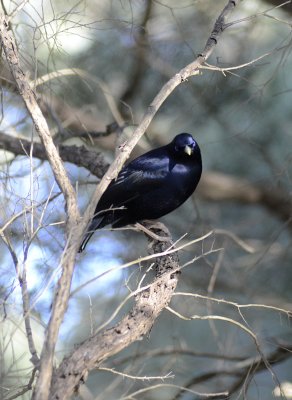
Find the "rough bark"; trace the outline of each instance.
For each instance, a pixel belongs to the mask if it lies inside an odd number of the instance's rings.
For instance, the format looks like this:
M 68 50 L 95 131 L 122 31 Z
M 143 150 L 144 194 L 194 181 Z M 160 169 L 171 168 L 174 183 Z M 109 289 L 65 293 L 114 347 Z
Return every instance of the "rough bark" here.
M 50 400 L 66 400 L 77 390 L 79 385 L 86 380 L 89 371 L 97 367 L 105 360 L 127 347 L 132 343 L 138 340 L 142 340 L 144 336 L 148 334 L 156 319 L 162 311 L 168 304 L 176 287 L 178 278 L 179 270 L 178 258 L 177 253 L 167 254 L 167 251 L 173 244 L 169 233 L 164 227 L 163 231 L 156 229 L 153 230 L 155 234 L 162 236 L 168 236 L 168 241 L 157 241 L 150 238 L 149 249 L 149 253 L 154 254 L 166 252 L 166 254 L 157 259 L 154 267 L 156 271 L 156 277 L 147 289 L 143 290 L 135 296 L 135 304 L 131 311 L 114 326 L 99 333 L 86 340 L 81 344 L 68 356 L 63 360 L 59 367 L 55 372 L 52 382 Z

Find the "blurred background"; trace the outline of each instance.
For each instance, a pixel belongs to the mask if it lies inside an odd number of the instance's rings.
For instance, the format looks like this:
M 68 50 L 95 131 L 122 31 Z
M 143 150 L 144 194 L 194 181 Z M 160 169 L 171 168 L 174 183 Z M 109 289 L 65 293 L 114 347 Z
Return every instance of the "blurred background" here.
M 177 290 L 170 307 L 184 317 L 218 315 L 229 320 L 185 320 L 165 310 L 156 322 L 148 338 L 131 346 L 103 366 L 133 376 L 158 377 L 152 380 L 130 379 L 105 370 L 91 373 L 80 394 L 81 399 L 198 399 L 194 392 L 213 392 L 230 391 L 232 399 L 253 399 L 292 398 L 292 330 L 288 311 L 292 312 L 292 201 L 291 197 L 292 111 L 291 2 L 272 1 L 246 0 L 239 3 L 213 54 L 198 76 L 190 78 L 174 91 L 159 110 L 144 136 L 132 153 L 132 157 L 170 141 L 179 132 L 190 132 L 200 144 L 204 170 L 202 180 L 193 197 L 179 209 L 162 219 L 180 246 L 212 230 L 213 234 L 199 244 L 186 246 L 179 254 L 182 271 Z M 79 197 L 81 210 L 85 209 L 99 180 L 114 157 L 117 147 L 127 139 L 164 83 L 202 51 L 226 0 L 105 1 L 101 0 L 74 1 L 44 0 L 15 2 L 2 0 L 2 10 L 8 14 L 23 68 L 39 96 L 39 101 Z M 34 334 L 37 346 L 41 348 L 56 281 L 60 273 L 60 259 L 64 246 L 64 201 L 42 150 L 37 145 L 39 140 L 3 58 L 1 62 L 0 119 L 0 225 L 18 260 L 16 265 L 4 240 L 0 242 L 1 323 L 0 328 L 0 399 L 9 399 L 28 383 L 32 369 L 23 322 L 21 292 L 16 270 L 26 269 Z M 85 252 L 77 258 L 70 303 L 60 334 L 56 364 L 78 343 L 106 321 L 131 290 L 135 290 L 150 264 L 137 262 L 129 268 L 117 268 L 147 254 L 147 237 L 130 229 L 118 231 L 104 229 L 95 233 Z M 120 319 L 132 305 L 128 300 L 111 324 Z M 259 345 L 267 363 L 259 363 Z M 102 164 L 94 174 L 94 162 Z M 29 400 L 30 391 L 20 397 Z

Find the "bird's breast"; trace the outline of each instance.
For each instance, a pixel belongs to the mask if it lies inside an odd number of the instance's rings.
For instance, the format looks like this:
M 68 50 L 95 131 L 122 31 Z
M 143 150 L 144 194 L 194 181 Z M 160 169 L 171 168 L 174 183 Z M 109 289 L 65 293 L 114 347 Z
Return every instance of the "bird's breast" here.
M 200 179 L 201 173 L 201 168 L 198 166 L 188 166 L 180 164 L 176 164 L 171 172 L 169 182 L 171 185 L 175 187 L 177 192 L 184 193 L 187 197 L 194 191 Z

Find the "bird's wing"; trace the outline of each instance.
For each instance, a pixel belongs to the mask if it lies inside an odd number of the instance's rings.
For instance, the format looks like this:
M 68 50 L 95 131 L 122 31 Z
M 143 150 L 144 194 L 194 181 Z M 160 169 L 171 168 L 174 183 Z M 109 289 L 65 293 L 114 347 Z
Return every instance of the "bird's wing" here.
M 121 170 L 116 180 L 112 182 L 104 194 L 99 204 L 98 205 L 100 210 L 113 205 L 118 207 L 124 205 L 126 206 L 129 202 L 144 193 L 146 193 L 162 185 L 164 180 L 169 173 L 169 159 L 166 157 L 144 157 L 142 156 L 131 162 Z

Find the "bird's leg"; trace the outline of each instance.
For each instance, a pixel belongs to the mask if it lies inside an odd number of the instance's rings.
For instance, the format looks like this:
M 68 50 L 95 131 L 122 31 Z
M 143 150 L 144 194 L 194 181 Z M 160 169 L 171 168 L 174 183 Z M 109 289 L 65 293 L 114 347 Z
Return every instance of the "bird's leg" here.
M 149 229 L 155 229 L 159 230 L 163 232 L 167 235 L 170 236 L 170 233 L 166 226 L 162 223 L 156 220 L 143 220 L 143 223 L 146 224 L 148 230 Z
M 150 230 L 152 228 L 157 229 L 164 232 L 166 235 L 168 234 L 169 235 L 169 231 L 167 229 L 163 224 L 159 222 L 155 222 L 148 220 L 146 220 L 142 221 L 148 225 L 147 227 L 139 223 L 136 223 L 135 225 L 138 229 L 142 231 L 147 235 L 152 238 L 158 241 L 169 241 L 169 236 L 164 236 L 160 236 L 156 234 Z

